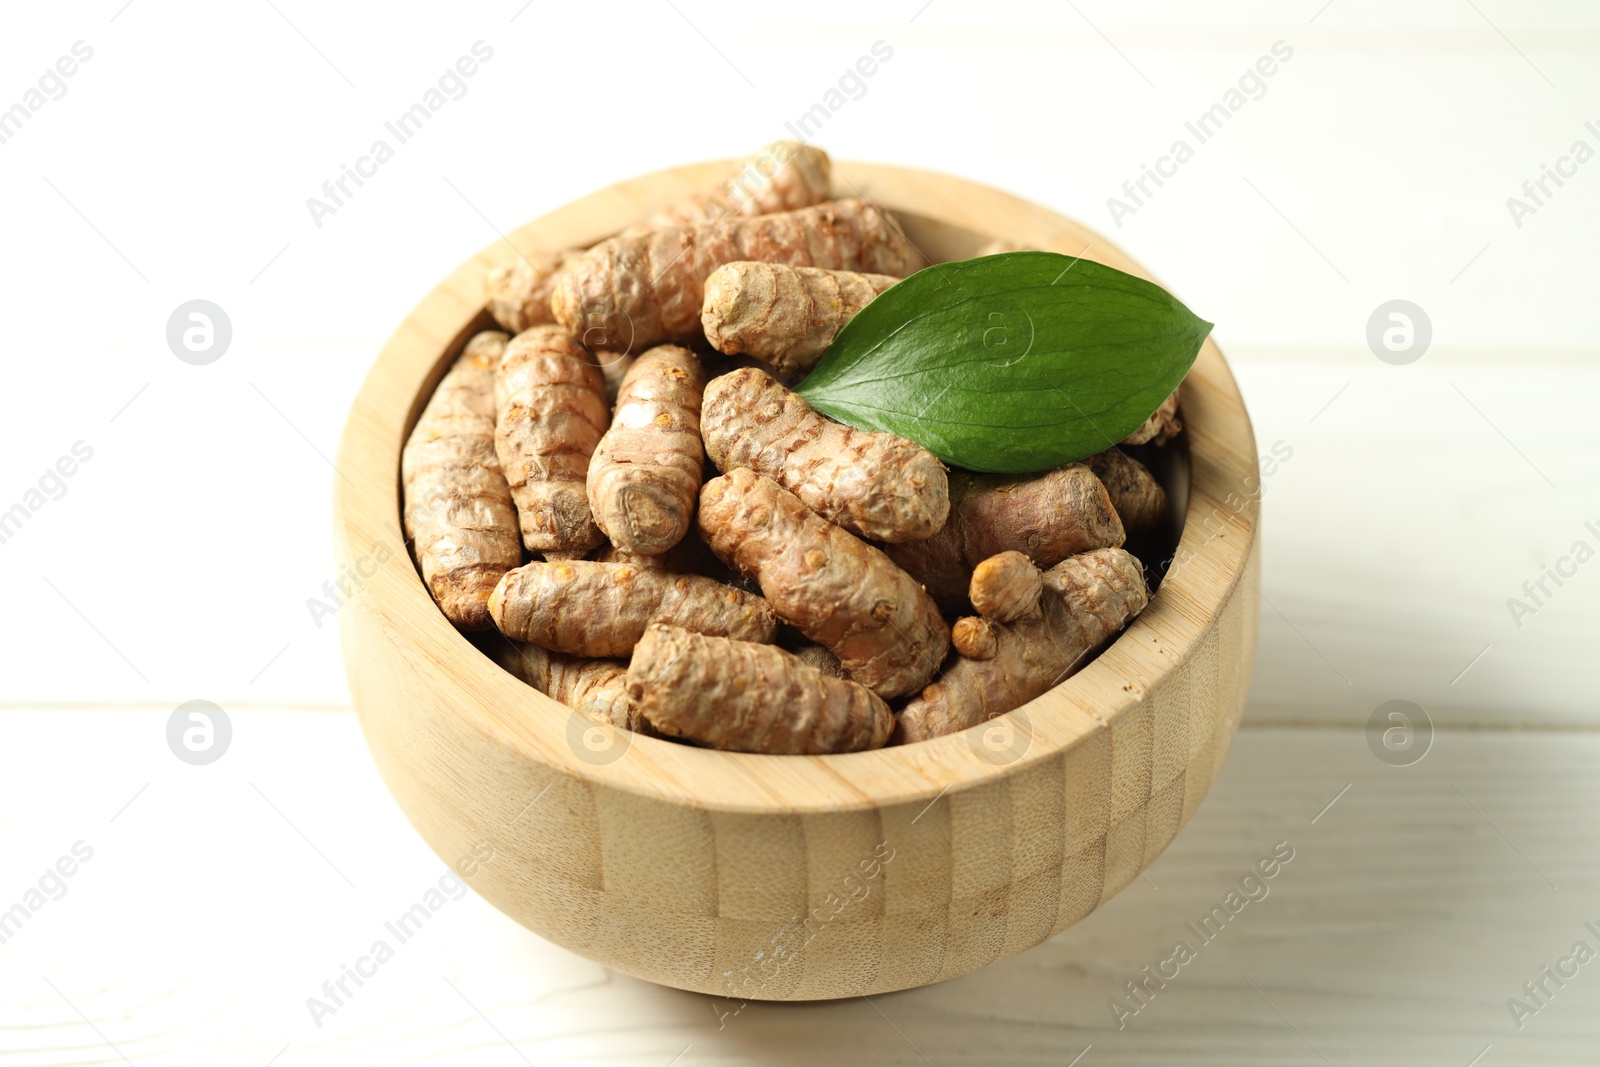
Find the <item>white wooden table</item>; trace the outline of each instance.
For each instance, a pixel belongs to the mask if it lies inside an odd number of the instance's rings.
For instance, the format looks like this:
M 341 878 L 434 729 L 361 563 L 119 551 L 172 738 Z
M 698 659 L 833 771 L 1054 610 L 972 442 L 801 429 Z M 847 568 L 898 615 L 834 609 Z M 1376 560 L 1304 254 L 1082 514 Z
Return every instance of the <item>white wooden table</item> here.
M 0 43 L 0 116 L 81 40 L 94 51 L 0 142 L 8 351 L 0 507 L 28 513 L 0 542 L 7 596 L 0 641 L 0 1066 L 595 1063 L 1268 1064 L 1589 1064 L 1600 1060 L 1600 964 L 1563 963 L 1579 940 L 1600 953 L 1600 733 L 1600 563 L 1574 564 L 1577 541 L 1600 550 L 1600 363 L 1596 359 L 1600 163 L 1560 164 L 1580 138 L 1600 150 L 1600 12 L 1562 2 L 1378 3 L 992 5 L 916 0 L 871 11 L 821 2 L 806 21 L 728 3 L 639 4 L 624 20 L 585 5 L 323 10 L 301 2 L 217 7 L 109 0 L 17 13 Z M 334 626 L 307 607 L 332 582 L 327 463 L 351 395 L 386 332 L 447 267 L 524 218 L 631 173 L 753 148 L 808 111 L 877 40 L 894 52 L 815 138 L 835 155 L 947 170 L 1009 189 L 1099 225 L 1218 326 L 1263 445 L 1293 452 L 1266 478 L 1262 637 L 1250 708 L 1211 797 L 1146 877 L 1050 943 L 964 979 L 901 994 L 819 1005 L 739 1005 L 638 983 L 540 941 L 465 891 L 319 1020 L 307 1007 L 445 872 L 386 797 L 349 711 Z M 397 155 L 317 226 L 305 204 L 480 39 L 494 55 Z M 1294 54 L 1118 228 L 1106 205 L 1281 40 Z M 164 336 L 172 310 L 194 298 L 219 303 L 233 324 L 230 349 L 207 367 L 177 361 Z M 224 706 L 235 732 L 223 759 L 190 767 L 166 747 L 167 716 L 191 698 Z M 1419 704 L 1436 729 L 1425 758 L 1397 767 L 1373 754 L 1367 722 L 1389 700 Z M 1364 337 L 1375 308 L 1413 300 L 1431 319 L 1432 345 L 1409 366 L 1380 362 Z M 1279 841 L 1295 858 L 1209 944 L 1188 931 Z M 1125 987 L 1170 957 L 1178 939 L 1198 949 L 1135 1015 Z M 1506 203 L 1545 163 L 1572 170 L 1518 225 Z M 45 475 L 80 443 L 92 453 L 58 481 Z M 1540 968 L 1577 967 L 1558 987 Z
M 80 839 L 94 854 L 0 951 L 0 1063 L 43 1067 L 87 1063 L 240 1065 L 291 1064 L 594 1062 L 610 1064 L 798 1063 L 1066 1064 L 1092 1044 L 1082 1063 L 1464 1064 L 1492 1045 L 1480 1063 L 1592 1064 L 1600 1037 L 1600 964 L 1584 967 L 1518 1030 L 1505 1003 L 1580 940 L 1600 948 L 1600 842 L 1594 737 L 1562 731 L 1441 730 L 1423 761 L 1401 769 L 1378 761 L 1357 729 L 1259 726 L 1243 728 L 1221 779 L 1194 820 L 1143 877 L 1086 920 L 1042 946 L 969 977 L 905 993 L 813 1005 L 739 1004 L 658 987 L 612 973 L 538 939 L 464 889 L 403 945 L 385 927 L 437 885 L 446 867 L 415 838 L 371 769 L 351 714 L 239 711 L 231 750 L 215 765 L 190 768 L 170 755 L 163 712 L 17 712 L 8 714 L 5 756 L 6 906 Z M 1194 931 L 1258 861 L 1284 841 L 1294 856 L 1250 901 L 1205 943 Z M 381 938 L 396 950 L 331 1016 L 306 1005 Z M 1142 1008 L 1123 987 L 1161 965 L 1181 939 L 1195 954 Z

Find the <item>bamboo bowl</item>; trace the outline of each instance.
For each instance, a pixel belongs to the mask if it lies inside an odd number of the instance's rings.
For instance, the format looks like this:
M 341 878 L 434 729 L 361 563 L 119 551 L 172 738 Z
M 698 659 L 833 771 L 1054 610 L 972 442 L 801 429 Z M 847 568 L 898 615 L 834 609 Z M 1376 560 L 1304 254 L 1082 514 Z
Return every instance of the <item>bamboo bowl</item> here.
M 1186 471 L 1167 472 L 1167 487 L 1184 522 L 1174 565 L 1144 613 L 1084 670 L 1019 711 L 964 733 L 893 749 L 824 757 L 729 754 L 599 729 L 504 672 L 435 609 L 400 534 L 399 451 L 428 396 L 467 337 L 487 325 L 481 278 L 515 253 L 501 240 L 460 266 L 424 299 L 385 345 L 354 403 L 340 446 L 335 499 L 336 549 L 366 583 L 340 616 L 345 662 L 364 733 L 386 783 L 419 833 L 482 897 L 541 936 L 606 966 L 665 985 L 739 999 L 808 1000 L 897 991 L 968 973 L 1044 941 L 1113 896 L 1158 855 L 1200 803 L 1228 749 L 1245 699 L 1258 630 L 1259 508 L 1255 443 L 1243 402 L 1219 349 L 1208 339 L 1181 393 L 1189 453 Z M 1040 207 L 968 181 L 901 168 L 835 163 L 836 194 L 866 196 L 895 211 L 911 240 L 933 260 L 965 259 L 992 236 L 1093 259 L 1139 275 L 1146 272 L 1098 234 Z M 586 196 L 512 233 L 509 242 L 523 249 L 587 246 L 675 199 L 715 185 L 729 165 L 711 162 L 652 174 Z

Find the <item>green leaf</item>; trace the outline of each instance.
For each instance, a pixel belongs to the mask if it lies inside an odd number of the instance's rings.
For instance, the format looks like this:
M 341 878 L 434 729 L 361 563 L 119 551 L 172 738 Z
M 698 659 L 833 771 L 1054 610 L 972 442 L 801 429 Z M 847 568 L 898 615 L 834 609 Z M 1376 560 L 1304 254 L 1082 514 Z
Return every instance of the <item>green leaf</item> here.
M 1211 327 L 1159 286 L 1101 264 L 1054 253 L 1025 251 L 932 266 L 889 288 L 848 323 L 797 391 L 817 410 L 856 428 L 897 433 L 924 446 L 948 464 L 978 471 L 1016 473 L 1049 469 L 1107 449 L 1135 430 L 1184 379 Z

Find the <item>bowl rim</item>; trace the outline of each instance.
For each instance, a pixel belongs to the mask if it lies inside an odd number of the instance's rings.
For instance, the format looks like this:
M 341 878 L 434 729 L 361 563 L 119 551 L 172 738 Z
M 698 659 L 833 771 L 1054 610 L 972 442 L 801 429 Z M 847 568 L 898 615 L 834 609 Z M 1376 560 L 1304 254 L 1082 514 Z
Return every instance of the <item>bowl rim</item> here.
M 1174 561 L 1148 608 L 1080 672 L 996 722 L 1027 733 L 1024 752 L 1000 761 L 984 755 L 977 728 L 923 742 L 863 752 L 818 756 L 773 756 L 701 749 L 625 732 L 616 737 L 620 759 L 592 759 L 578 751 L 588 724 L 575 712 L 517 680 L 449 623 L 424 586 L 401 530 L 399 453 L 421 407 L 461 344 L 484 323 L 483 277 L 490 268 L 511 264 L 526 249 L 587 247 L 662 205 L 707 188 L 726 176 L 733 161 L 721 160 L 676 167 L 633 178 L 589 194 L 502 236 L 456 267 L 415 306 L 384 345 L 355 398 L 341 438 L 334 482 L 335 543 L 342 560 L 373 559 L 376 546 L 391 546 L 360 593 L 357 611 L 375 615 L 416 643 L 415 658 L 435 686 L 450 687 L 451 704 L 485 740 L 506 747 L 523 760 L 602 786 L 703 811 L 797 815 L 921 803 L 1023 772 L 1074 748 L 1131 712 L 1198 648 L 1243 580 L 1259 526 L 1260 495 L 1254 434 L 1235 380 L 1213 338 L 1208 337 L 1181 391 L 1190 458 L 1187 508 Z M 925 170 L 834 160 L 835 194 L 870 199 L 893 211 L 939 223 L 943 204 L 976 200 L 997 213 L 988 236 L 1092 259 L 1152 280 L 1151 275 L 1104 236 L 1062 215 L 988 186 Z M 356 700 L 361 715 L 382 714 Z

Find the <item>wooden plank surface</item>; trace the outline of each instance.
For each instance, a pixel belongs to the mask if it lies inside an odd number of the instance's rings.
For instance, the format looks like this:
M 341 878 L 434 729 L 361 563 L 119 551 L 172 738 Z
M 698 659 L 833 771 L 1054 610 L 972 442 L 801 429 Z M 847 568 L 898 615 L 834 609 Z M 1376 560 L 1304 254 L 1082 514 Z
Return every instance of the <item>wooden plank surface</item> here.
M 1252 414 L 1262 452 L 1291 455 L 1264 472 L 1262 643 L 1246 721 L 1359 725 L 1384 700 L 1412 699 L 1443 724 L 1595 725 L 1600 722 L 1600 663 L 1590 652 L 1600 644 L 1600 566 L 1576 563 L 1576 543 L 1600 555 L 1600 424 L 1574 414 L 1574 398 L 1600 390 L 1600 370 L 1592 362 L 1530 359 L 1513 372 L 1510 358 L 1450 348 L 1409 367 L 1386 366 L 1364 350 L 1285 359 L 1255 349 L 1230 355 Z M 1551 577 L 1548 569 L 1560 564 L 1571 574 Z M 1512 613 L 1512 598 L 1534 611 Z
M 457 900 L 450 885 L 424 926 L 403 944 L 385 927 L 434 890 L 444 869 L 404 822 L 373 771 L 351 714 L 236 712 L 231 749 L 208 768 L 180 764 L 165 747 L 165 714 L 6 712 L 0 766 L 1 908 L 8 908 L 80 839 L 94 852 L 0 949 L 0 1065 L 122 1064 L 150 1065 L 381 1064 L 440 1061 L 458 1065 L 575 1062 L 662 1067 L 668 1063 L 1055 1064 L 1115 1064 L 1314 1064 L 1350 1062 L 1431 1065 L 1497 1064 L 1590 1064 L 1600 1038 L 1600 970 L 1585 965 L 1517 1028 L 1505 1002 L 1582 940 L 1600 951 L 1600 873 L 1598 737 L 1589 732 L 1440 731 L 1426 757 L 1408 768 L 1381 763 L 1359 729 L 1245 728 L 1195 819 L 1141 879 L 1085 921 L 1036 949 L 967 977 L 903 994 L 811 1005 L 736 1004 L 619 977 L 534 937 L 467 892 Z M 1205 944 L 1191 929 L 1280 841 L 1294 853 Z M 382 938 L 395 950 L 318 1028 L 305 1002 Z M 1170 955 L 1180 939 L 1195 953 L 1120 1031 L 1108 1002 Z
M 455 8 L 374 25 L 366 9 L 286 10 L 324 56 L 268 9 L 242 16 L 115 2 L 30 8 L 0 43 L 9 70 L 43 71 L 68 42 L 86 37 L 97 56 L 5 149 L 9 244 L 0 279 L 26 313 L 10 319 L 12 405 L 0 467 L 8 507 L 80 438 L 96 455 L 4 550 L 16 608 L 5 621 L 5 706 L 156 708 L 130 714 L 0 713 L 0 907 L 8 907 L 80 838 L 97 851 L 18 936 L 0 945 L 0 1064 L 125 1063 L 42 980 L 47 977 L 137 1064 L 393 1063 L 672 1062 L 1072 1063 L 1163 1063 L 1470 1063 L 1578 1063 L 1596 1059 L 1592 966 L 1517 1032 L 1504 1001 L 1572 943 L 1593 905 L 1600 572 L 1588 567 L 1519 630 L 1504 603 L 1595 520 L 1594 248 L 1600 198 L 1591 166 L 1519 227 L 1505 201 L 1595 121 L 1599 11 L 1567 2 L 1082 3 L 1039 8 L 918 1 L 863 25 L 851 5 L 824 6 L 799 26 L 788 11 L 692 3 L 660 7 L 623 35 L 603 7 Z M 332 579 L 327 466 L 351 396 L 385 335 L 440 273 L 493 235 L 588 190 L 658 167 L 737 153 L 783 131 L 878 37 L 896 54 L 818 137 L 837 156 L 930 167 L 984 181 L 1109 229 L 1106 203 L 1278 38 L 1297 57 L 1115 237 L 1217 325 L 1265 445 L 1282 439 L 1297 452 L 1266 484 L 1262 643 L 1246 725 L 1205 806 L 1143 880 L 1050 944 L 962 981 L 867 1003 L 746 1008 L 720 1029 L 707 1000 L 613 977 L 522 932 L 470 896 L 454 901 L 319 1032 L 303 1002 L 441 873 L 379 787 L 350 716 L 283 709 L 345 703 L 337 639 L 305 606 Z M 482 166 L 484 145 L 523 127 L 549 85 L 582 85 L 588 114 L 621 115 L 660 92 L 663 47 L 678 100 L 717 100 L 717 121 L 632 122 L 627 146 L 563 153 L 550 167 Z M 1299 849 L 1274 886 L 1120 1033 L 1104 1003 L 1281 833 Z M 304 202 L 479 35 L 498 57 L 361 196 L 316 226 Z M 234 752 L 209 770 L 178 765 L 160 740 L 166 713 L 193 696 L 224 703 L 240 728 Z M 1361 727 L 1378 702 L 1413 698 L 1446 730 L 1419 766 L 1395 770 L 1370 756 Z M 160 336 L 171 308 L 198 295 L 218 301 L 235 321 L 234 350 L 209 369 L 180 365 Z M 1376 363 L 1362 337 L 1372 307 L 1398 295 L 1421 302 L 1436 325 L 1428 357 L 1405 369 Z M 189 145 L 180 182 L 148 146 Z M 594 78 L 594 47 L 550 48 L 550 41 L 602 42 L 611 77 Z M 1448 730 L 1453 723 L 1539 727 L 1534 733 Z M 1313 827 L 1308 818 L 1348 782 L 1352 787 Z

